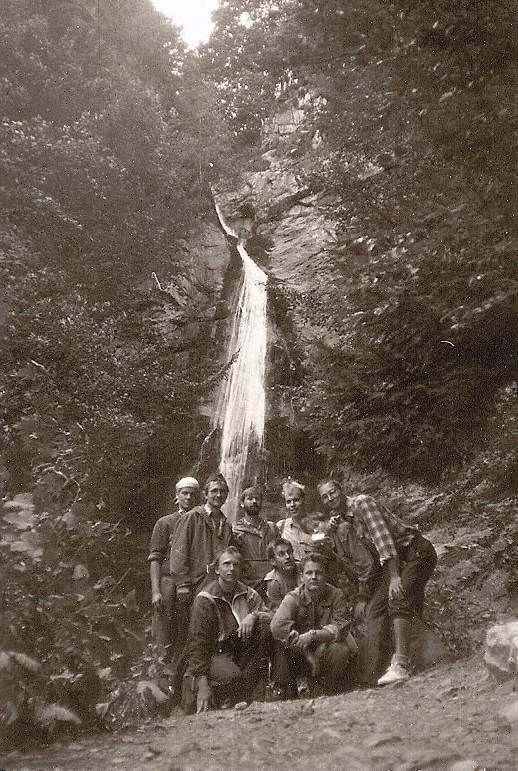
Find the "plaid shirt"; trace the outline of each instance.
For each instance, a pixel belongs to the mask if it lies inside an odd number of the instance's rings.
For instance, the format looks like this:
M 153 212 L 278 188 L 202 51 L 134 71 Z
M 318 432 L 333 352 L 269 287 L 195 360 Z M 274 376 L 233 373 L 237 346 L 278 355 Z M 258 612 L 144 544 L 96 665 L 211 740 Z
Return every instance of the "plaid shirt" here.
M 368 546 L 375 549 L 382 565 L 391 558 L 397 558 L 399 551 L 411 543 L 417 532 L 416 528 L 405 524 L 401 519 L 378 504 L 372 497 L 365 495 L 359 495 L 353 498 L 347 498 L 347 515 L 352 521 L 352 526 L 357 537 Z

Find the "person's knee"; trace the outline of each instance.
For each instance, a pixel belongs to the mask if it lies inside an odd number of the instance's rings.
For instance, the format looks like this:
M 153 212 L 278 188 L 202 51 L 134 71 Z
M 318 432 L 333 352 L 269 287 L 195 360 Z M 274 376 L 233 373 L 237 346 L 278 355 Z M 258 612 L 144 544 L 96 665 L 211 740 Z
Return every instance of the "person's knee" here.
M 332 670 L 340 670 L 346 667 L 354 654 L 346 643 L 338 642 L 334 642 L 329 645 L 326 650 L 324 656 L 326 663 L 326 667 L 328 667 Z

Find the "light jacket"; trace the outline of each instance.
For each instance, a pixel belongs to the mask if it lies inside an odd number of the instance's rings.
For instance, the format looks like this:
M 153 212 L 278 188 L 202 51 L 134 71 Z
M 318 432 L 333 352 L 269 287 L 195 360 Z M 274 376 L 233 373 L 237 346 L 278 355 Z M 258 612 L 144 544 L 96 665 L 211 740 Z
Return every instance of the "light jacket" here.
M 303 584 L 286 595 L 275 613 L 271 622 L 271 630 L 273 638 L 286 644 L 290 632 L 294 630 L 300 634 L 313 630 L 325 629 L 331 632 L 335 641 L 345 637 L 350 621 L 347 617 L 347 608 L 344 595 L 341 590 L 326 583 L 323 593 L 317 600 L 313 600 Z

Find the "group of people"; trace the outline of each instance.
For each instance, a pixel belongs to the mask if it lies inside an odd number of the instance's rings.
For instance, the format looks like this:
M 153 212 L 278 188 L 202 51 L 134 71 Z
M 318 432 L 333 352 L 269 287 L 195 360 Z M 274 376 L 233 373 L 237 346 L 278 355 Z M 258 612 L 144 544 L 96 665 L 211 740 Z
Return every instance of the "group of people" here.
M 152 533 L 149 558 L 152 596 L 154 640 L 170 661 L 182 707 L 188 713 L 264 697 L 266 686 L 272 690 L 272 698 L 296 698 L 302 694 L 336 693 L 356 687 L 382 685 L 408 679 L 411 671 L 410 652 L 412 620 L 422 614 L 425 586 L 438 560 L 432 543 L 373 498 L 367 495 L 347 496 L 336 479 L 325 479 L 317 486 L 324 512 L 307 511 L 305 486 L 290 478 L 284 482 L 282 490 L 288 516 L 275 523 L 262 517 L 263 492 L 256 484 L 244 487 L 233 526 L 221 510 L 228 496 L 228 485 L 220 472 L 208 476 L 203 491 L 203 504 L 195 505 L 201 492 L 197 479 L 185 477 L 176 484 L 175 509 L 158 520 Z

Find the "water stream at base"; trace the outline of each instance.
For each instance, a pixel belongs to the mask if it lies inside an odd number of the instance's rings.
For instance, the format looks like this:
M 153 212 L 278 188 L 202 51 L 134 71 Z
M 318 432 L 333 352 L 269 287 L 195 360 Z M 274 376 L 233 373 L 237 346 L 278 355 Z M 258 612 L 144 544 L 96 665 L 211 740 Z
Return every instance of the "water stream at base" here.
M 263 446 L 265 415 L 265 379 L 267 336 L 267 276 L 250 257 L 241 242 L 236 246 L 242 261 L 242 275 L 232 299 L 230 336 L 226 356 L 227 362 L 235 357 L 226 379 L 221 382 L 212 426 L 221 430 L 220 470 L 227 480 L 230 492 L 224 511 L 231 522 L 236 520 L 238 512 L 241 486 L 245 479 L 256 477 Z M 223 228 L 228 235 L 238 239 L 238 235 L 227 226 L 216 203 L 216 210 Z

